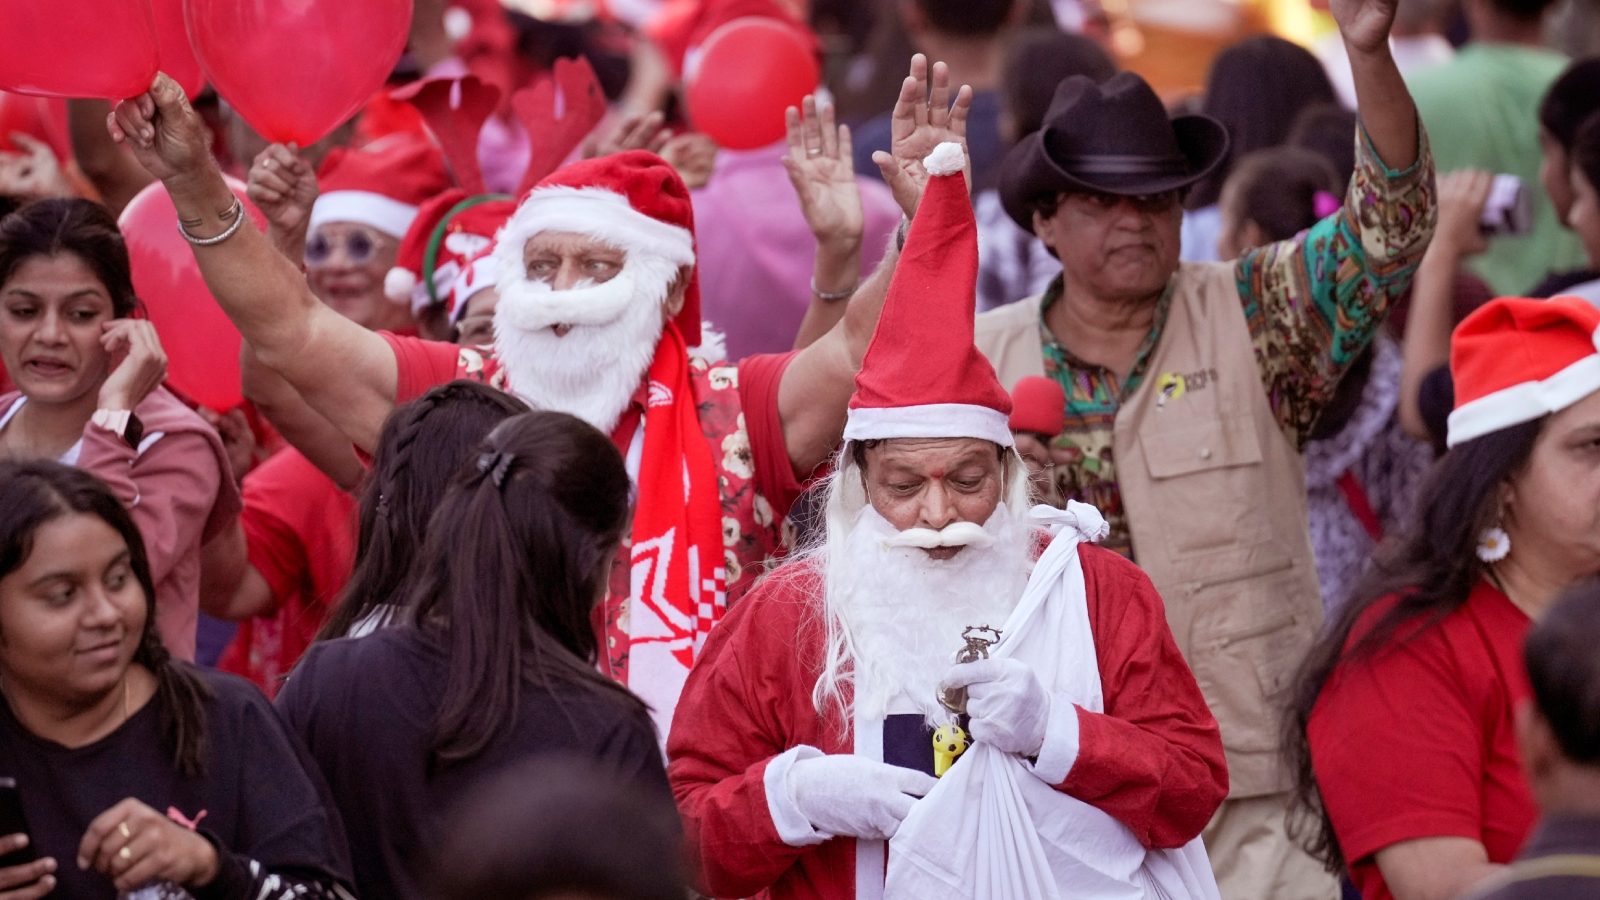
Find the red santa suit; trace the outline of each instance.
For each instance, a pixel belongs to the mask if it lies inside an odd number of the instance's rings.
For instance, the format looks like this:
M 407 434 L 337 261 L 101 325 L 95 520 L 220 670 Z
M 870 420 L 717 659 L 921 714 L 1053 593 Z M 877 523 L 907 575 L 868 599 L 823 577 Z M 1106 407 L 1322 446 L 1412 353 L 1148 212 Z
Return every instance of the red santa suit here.
M 823 563 L 812 557 L 779 568 L 742 600 L 711 635 L 685 686 L 668 742 L 669 774 L 704 890 L 717 897 L 744 897 L 766 890 L 775 899 L 881 897 L 886 875 L 886 842 L 828 836 L 809 822 L 791 793 L 790 770 L 820 756 L 848 754 L 933 773 L 932 734 L 920 716 L 866 714 L 860 706 L 849 723 L 833 702 L 818 711 L 812 692 L 826 666 L 827 606 Z M 1039 584 L 1061 583 L 1070 595 L 1079 647 L 1093 646 L 1095 697 L 1080 704 L 1059 691 L 1060 678 L 1032 669 L 1050 692 L 1045 741 L 1033 762 L 1005 755 L 1004 766 L 1031 765 L 1031 778 L 1106 815 L 1093 816 L 1117 831 L 1125 854 L 1191 846 L 1227 792 L 1226 766 L 1218 728 L 1166 624 L 1163 602 L 1143 572 L 1117 554 L 1085 544 L 1076 547 L 1070 579 L 1045 575 Z M 958 179 L 960 156 L 944 161 L 937 150 L 926 166 L 932 175 L 894 278 L 879 327 L 860 373 L 845 432 L 846 441 L 918 437 L 983 439 L 1010 448 L 1009 399 L 972 343 L 976 241 L 964 187 Z M 1086 653 L 1062 659 L 1047 639 L 1043 650 L 1057 672 L 1086 673 Z M 1084 810 L 1079 803 L 1063 803 L 1062 816 Z

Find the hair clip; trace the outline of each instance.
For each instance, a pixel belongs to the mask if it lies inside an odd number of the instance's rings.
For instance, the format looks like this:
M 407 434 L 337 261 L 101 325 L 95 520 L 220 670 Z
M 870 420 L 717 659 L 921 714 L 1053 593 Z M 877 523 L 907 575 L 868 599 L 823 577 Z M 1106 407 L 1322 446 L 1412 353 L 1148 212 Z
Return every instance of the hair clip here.
M 1333 214 L 1343 207 L 1343 201 L 1331 192 L 1318 190 L 1313 194 L 1313 211 L 1316 218 L 1321 219 Z
M 501 450 L 496 450 L 481 454 L 477 462 L 477 467 L 480 474 L 487 474 L 497 489 L 502 489 L 509 469 L 514 459 L 514 455 Z

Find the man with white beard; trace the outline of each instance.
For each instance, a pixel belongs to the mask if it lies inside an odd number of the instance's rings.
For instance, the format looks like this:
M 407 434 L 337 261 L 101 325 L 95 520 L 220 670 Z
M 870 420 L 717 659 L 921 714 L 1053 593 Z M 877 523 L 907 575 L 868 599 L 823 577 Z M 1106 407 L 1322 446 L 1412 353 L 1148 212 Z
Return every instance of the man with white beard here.
M 692 209 L 685 183 L 655 154 L 635 151 L 584 161 L 559 170 L 532 188 L 497 237 L 498 291 L 493 346 L 476 348 L 366 331 L 334 314 L 308 291 L 303 278 L 238 212 L 209 151 L 208 134 L 175 83 L 159 75 L 148 93 L 117 105 L 111 129 L 168 188 L 209 289 L 264 365 L 275 370 L 358 447 L 370 453 L 387 413 L 439 383 L 466 377 L 502 386 L 536 407 L 571 412 L 612 435 L 638 488 L 629 549 L 616 560 L 606 600 L 596 615 L 602 668 L 651 704 L 663 736 L 690 665 L 716 622 L 781 545 L 781 524 L 799 490 L 839 441 L 856 370 L 875 326 L 893 254 L 857 294 L 838 326 L 804 350 L 725 363 L 714 351 L 689 352 L 702 342 Z M 922 180 L 920 159 L 941 140 L 962 140 L 971 91 L 962 87 L 953 103 L 943 64 L 908 81 L 896 110 L 895 144 L 882 160 L 905 208 L 913 208 Z M 818 124 L 805 122 L 805 146 L 822 154 Z
M 829 898 L 1212 898 L 1217 890 L 1197 835 L 1227 793 L 1226 766 L 1217 726 L 1167 627 L 1161 599 L 1143 573 L 1117 554 L 1082 542 L 1104 534 L 1104 520 L 1089 506 L 1029 509 L 1027 471 L 1009 432 L 1010 399 L 973 343 L 977 246 L 973 216 L 960 175 L 960 148 L 947 143 L 926 160 L 930 180 L 891 283 L 882 321 L 863 362 L 825 504 L 825 538 L 758 584 L 715 631 L 688 679 L 668 742 L 669 774 L 697 863 L 700 889 L 716 897 Z M 1026 814 L 994 818 L 993 799 L 1018 797 Z M 1019 848 L 1036 847 L 1030 881 Z M 992 850 L 1010 860 L 999 866 L 977 860 Z

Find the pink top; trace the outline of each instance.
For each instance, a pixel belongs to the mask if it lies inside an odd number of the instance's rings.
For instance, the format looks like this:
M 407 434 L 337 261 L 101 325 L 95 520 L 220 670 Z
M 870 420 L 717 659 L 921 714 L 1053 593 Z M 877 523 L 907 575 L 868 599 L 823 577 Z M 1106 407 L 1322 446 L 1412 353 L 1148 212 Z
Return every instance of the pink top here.
M 718 151 L 713 175 L 705 187 L 692 192 L 703 317 L 724 334 L 729 359 L 791 350 L 809 304 L 816 246 L 782 162 L 787 148 L 781 143 L 754 151 Z M 902 216 L 887 187 L 880 182 L 858 178 L 865 220 L 862 254 L 863 274 L 875 268 Z
M 194 660 L 201 568 L 201 546 L 237 518 L 242 503 L 224 449 L 214 429 L 166 389 L 158 387 L 134 409 L 145 429 L 139 448 L 134 448 L 110 431 L 86 422 L 81 440 L 60 460 L 90 472 L 105 482 L 128 509 L 143 538 L 155 586 L 157 626 L 165 645 L 175 658 Z M 25 401 L 17 391 L 0 396 L 0 429 Z

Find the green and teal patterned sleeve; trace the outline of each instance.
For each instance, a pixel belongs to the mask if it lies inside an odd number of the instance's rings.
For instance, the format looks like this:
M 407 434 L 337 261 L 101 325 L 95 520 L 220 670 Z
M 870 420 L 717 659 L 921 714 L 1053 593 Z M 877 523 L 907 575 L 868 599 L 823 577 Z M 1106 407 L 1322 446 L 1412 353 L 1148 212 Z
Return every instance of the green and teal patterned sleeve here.
M 1323 407 L 1331 400 L 1341 376 L 1372 339 L 1394 302 L 1405 293 L 1432 235 L 1437 215 L 1433 160 L 1420 122 L 1418 161 L 1402 172 L 1385 167 L 1363 129 L 1356 136 L 1356 167 L 1343 207 L 1299 236 L 1250 251 L 1237 261 L 1235 274 L 1263 382 L 1280 425 L 1296 446 L 1303 445 Z

